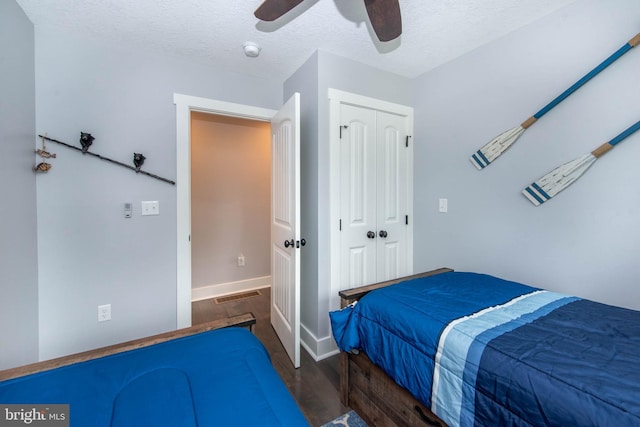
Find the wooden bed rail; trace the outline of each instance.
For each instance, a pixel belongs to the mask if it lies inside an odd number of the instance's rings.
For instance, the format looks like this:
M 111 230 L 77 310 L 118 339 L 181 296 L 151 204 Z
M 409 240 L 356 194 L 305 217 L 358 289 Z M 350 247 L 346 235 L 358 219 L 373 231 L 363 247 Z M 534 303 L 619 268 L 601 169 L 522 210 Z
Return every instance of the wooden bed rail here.
M 0 371 L 0 381 L 19 377 L 31 374 L 91 360 L 123 352 L 137 349 L 184 337 L 217 329 L 229 327 L 247 327 L 252 333 L 256 320 L 255 316 L 251 313 L 243 314 L 188 327 L 177 330 L 96 349 L 18 367 L 6 370 Z
M 346 306 L 354 301 L 358 300 L 369 292 L 405 281 L 419 278 L 426 277 L 453 271 L 451 268 L 439 268 L 431 271 L 420 273 L 391 280 L 341 291 L 339 293 L 341 300 L 341 308 Z

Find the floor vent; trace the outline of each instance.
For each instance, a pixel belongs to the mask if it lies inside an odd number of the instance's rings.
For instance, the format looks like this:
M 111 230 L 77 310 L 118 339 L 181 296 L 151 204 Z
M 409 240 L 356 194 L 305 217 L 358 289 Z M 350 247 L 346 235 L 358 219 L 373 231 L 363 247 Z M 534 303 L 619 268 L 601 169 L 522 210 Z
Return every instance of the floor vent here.
M 255 291 L 244 292 L 226 296 L 214 298 L 216 304 L 220 304 L 254 297 L 262 295 L 260 291 L 255 290 Z

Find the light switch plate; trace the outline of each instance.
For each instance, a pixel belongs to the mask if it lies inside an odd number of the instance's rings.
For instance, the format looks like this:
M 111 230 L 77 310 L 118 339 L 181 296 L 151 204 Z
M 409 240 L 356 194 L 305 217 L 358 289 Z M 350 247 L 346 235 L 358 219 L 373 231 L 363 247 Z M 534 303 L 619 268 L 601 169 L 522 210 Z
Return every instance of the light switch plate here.
M 439 201 L 439 212 L 444 213 L 448 212 L 448 199 L 444 198 L 440 198 Z
M 159 202 L 157 201 L 142 201 L 141 204 L 141 215 L 145 216 L 150 215 L 159 215 Z

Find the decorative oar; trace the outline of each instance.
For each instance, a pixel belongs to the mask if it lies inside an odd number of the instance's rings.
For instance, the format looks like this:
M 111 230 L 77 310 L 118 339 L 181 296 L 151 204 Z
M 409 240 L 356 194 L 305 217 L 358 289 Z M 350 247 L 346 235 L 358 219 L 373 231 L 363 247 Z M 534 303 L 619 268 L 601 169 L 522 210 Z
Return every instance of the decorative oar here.
M 489 142 L 472 155 L 470 160 L 478 170 L 482 170 L 492 162 L 511 146 L 520 136 L 524 131 L 532 125 L 540 118 L 582 86 L 634 47 L 640 44 L 640 32 L 617 51 L 548 104 L 539 111 L 519 125 L 501 134 Z
M 572 161 L 561 165 L 527 187 L 522 192 L 534 205 L 538 206 L 551 198 L 570 185 L 585 173 L 588 168 L 600 157 L 613 148 L 618 143 L 640 129 L 640 120 L 610 141 L 603 144 L 590 153 Z

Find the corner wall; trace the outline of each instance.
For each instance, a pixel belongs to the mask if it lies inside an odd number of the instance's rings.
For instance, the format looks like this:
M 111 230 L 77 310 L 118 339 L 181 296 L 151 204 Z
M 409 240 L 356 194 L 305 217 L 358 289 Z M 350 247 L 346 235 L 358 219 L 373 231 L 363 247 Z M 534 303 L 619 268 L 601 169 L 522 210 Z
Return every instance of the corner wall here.
M 300 249 L 301 286 L 300 297 L 301 343 L 311 354 L 315 354 L 318 307 L 318 215 L 318 130 L 318 52 L 315 52 L 294 74 L 285 81 L 283 91 L 285 103 L 296 91 L 300 93 L 301 112 L 300 136 L 301 140 L 300 151 L 301 173 L 300 181 L 301 191 L 301 237 L 307 241 L 306 245 Z
M 640 153 L 640 132 L 636 133 L 600 159 L 575 183 L 541 206 L 535 207 L 520 193 L 525 187 L 559 165 L 587 154 L 640 119 L 640 85 L 636 82 L 640 65 L 640 49 L 633 49 L 530 127 L 509 150 L 483 171 L 477 171 L 469 161 L 469 156 L 498 134 L 523 122 L 638 33 L 640 20 L 640 3 L 635 0 L 582 0 L 421 76 L 415 80 L 413 100 L 416 114 L 415 187 L 415 271 L 421 271 L 446 266 L 461 270 L 484 272 L 536 286 L 589 298 L 611 304 L 640 309 L 640 290 L 638 286 L 640 242 L 640 169 L 636 166 Z M 449 198 L 449 213 L 438 213 L 438 198 Z
M 331 266 L 329 230 L 331 226 L 330 222 L 329 129 L 329 110 L 328 89 L 332 88 L 403 105 L 411 105 L 411 80 L 377 69 L 349 59 L 318 50 L 315 54 L 284 83 L 284 99 L 296 91 L 301 93 L 302 113 L 302 184 L 303 190 L 302 219 L 303 235 L 308 243 L 302 251 L 302 299 L 301 303 L 302 341 L 306 349 L 317 359 L 330 355 L 336 348 L 331 335 L 328 313 L 332 306 L 338 306 L 339 296 L 331 294 Z
M 40 288 L 40 359 L 46 359 L 176 329 L 177 320 L 176 187 L 112 164 L 51 143 L 49 148 L 58 154 L 51 172 L 38 178 L 38 249 Z M 142 169 L 168 179 L 176 180 L 176 112 L 172 97 L 176 93 L 271 108 L 281 105 L 281 82 L 244 76 L 223 69 L 185 61 L 180 58 L 140 51 L 49 28 L 36 28 L 36 131 L 78 147 L 80 131 L 90 132 L 95 138 L 91 151 L 124 163 L 131 162 L 133 151 L 145 154 L 146 160 Z M 141 216 L 141 201 L 159 201 L 160 216 Z M 97 305 L 112 304 L 112 321 L 97 323 Z M 123 209 L 126 202 L 133 203 L 133 218 L 124 218 Z
M 34 30 L 33 26 L 15 0 L 0 1 L 0 83 L 1 101 L 0 106 L 0 287 L 2 291 L 0 302 L 0 370 L 38 361 L 38 298 L 36 208 L 36 176 L 33 171 L 36 161 L 34 152 L 35 142 L 34 128 L 35 124 Z

